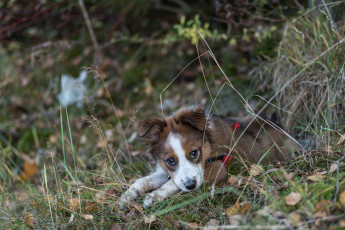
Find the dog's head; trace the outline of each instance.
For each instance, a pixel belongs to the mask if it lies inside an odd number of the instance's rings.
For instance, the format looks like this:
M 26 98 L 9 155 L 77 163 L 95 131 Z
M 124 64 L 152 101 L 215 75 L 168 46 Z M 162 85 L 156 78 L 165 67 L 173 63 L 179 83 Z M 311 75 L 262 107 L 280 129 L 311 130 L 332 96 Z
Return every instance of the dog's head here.
M 164 119 L 163 118 L 151 119 L 141 122 L 139 126 L 139 136 L 143 137 L 145 142 L 150 148 L 151 153 L 163 169 L 167 171 L 178 187 L 182 190 L 186 192 L 192 191 L 198 189 L 203 183 L 204 168 L 205 162 L 209 157 L 211 150 L 209 141 L 206 134 L 206 129 L 207 121 L 205 117 L 205 111 L 201 108 L 195 109 L 182 109 L 178 111 L 171 117 Z

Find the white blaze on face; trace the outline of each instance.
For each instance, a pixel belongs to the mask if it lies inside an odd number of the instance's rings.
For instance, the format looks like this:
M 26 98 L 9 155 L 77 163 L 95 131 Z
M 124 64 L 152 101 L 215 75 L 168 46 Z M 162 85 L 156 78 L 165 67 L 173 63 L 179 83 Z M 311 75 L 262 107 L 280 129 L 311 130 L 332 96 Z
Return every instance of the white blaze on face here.
M 178 159 L 178 163 L 175 172 L 173 172 L 173 174 L 172 178 L 177 186 L 182 190 L 186 192 L 190 191 L 184 185 L 189 178 L 189 180 L 193 179 L 196 180 L 196 188 L 194 189 L 198 189 L 201 185 L 203 181 L 203 174 L 204 172 L 200 162 L 198 165 L 190 161 L 186 158 L 186 153 L 182 146 L 181 140 L 177 135 L 170 133 L 167 140 L 167 147 L 171 147 L 173 150 Z

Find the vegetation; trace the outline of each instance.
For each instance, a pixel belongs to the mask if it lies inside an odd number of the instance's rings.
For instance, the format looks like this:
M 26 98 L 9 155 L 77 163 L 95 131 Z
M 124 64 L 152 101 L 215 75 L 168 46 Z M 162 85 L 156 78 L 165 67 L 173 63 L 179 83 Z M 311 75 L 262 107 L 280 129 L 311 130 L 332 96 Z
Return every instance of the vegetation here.
M 207 1 L 129 1 L 19 1 L 0 1 L 0 225 L 0 229 L 39 229 L 56 228 L 81 229 L 98 228 L 105 229 L 160 228 L 165 229 L 211 227 L 273 229 L 340 229 L 345 226 L 344 217 L 345 202 L 344 161 L 345 152 L 344 107 L 345 94 L 344 57 L 345 49 L 344 2 L 303 1 L 215 1 L 212 5 Z M 206 186 L 193 193 L 180 193 L 146 211 L 142 207 L 142 198 L 130 204 L 130 208 L 122 212 L 117 205 L 118 198 L 134 180 L 149 173 L 154 167 L 153 159 L 137 137 L 137 125 L 140 120 L 171 113 L 180 107 L 194 104 L 202 105 L 219 114 L 240 116 L 252 110 L 278 114 L 279 123 L 293 135 L 305 148 L 304 153 L 287 165 L 229 167 L 229 180 L 214 189 Z M 80 82 L 79 92 L 73 91 L 74 98 L 81 92 L 84 101 L 78 103 L 68 102 L 65 108 L 60 103 L 71 83 L 63 86 L 63 75 L 72 76 Z M 65 76 L 66 82 L 78 81 Z M 83 79 L 83 70 L 87 70 L 87 76 Z

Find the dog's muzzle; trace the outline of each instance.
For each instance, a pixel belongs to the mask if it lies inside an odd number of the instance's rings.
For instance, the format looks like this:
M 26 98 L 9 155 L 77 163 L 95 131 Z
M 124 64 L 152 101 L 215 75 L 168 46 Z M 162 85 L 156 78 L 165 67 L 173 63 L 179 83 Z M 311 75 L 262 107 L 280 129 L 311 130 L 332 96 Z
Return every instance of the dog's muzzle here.
M 194 179 L 187 179 L 187 180 L 184 184 L 184 185 L 187 189 L 191 191 L 192 190 L 196 188 L 197 184 L 196 180 Z

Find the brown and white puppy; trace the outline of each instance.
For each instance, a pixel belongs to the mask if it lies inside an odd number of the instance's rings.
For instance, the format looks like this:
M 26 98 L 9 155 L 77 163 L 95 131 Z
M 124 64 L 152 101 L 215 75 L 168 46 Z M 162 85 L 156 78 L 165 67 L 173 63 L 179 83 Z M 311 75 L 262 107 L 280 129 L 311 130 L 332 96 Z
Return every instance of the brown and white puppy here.
M 144 204 L 144 208 L 151 207 L 154 201 L 160 201 L 170 197 L 180 191 L 190 192 L 199 188 L 204 182 L 216 184 L 226 178 L 227 174 L 226 168 L 221 160 L 224 155 L 228 155 L 230 149 L 235 143 L 232 162 L 237 161 L 245 163 L 259 163 L 266 164 L 270 162 L 290 160 L 298 146 L 292 140 L 264 120 L 255 120 L 250 124 L 253 118 L 249 117 L 237 118 L 229 118 L 216 115 L 212 115 L 208 116 L 202 108 L 191 109 L 183 108 L 178 111 L 172 116 L 168 118 L 161 118 L 151 119 L 141 122 L 139 126 L 139 136 L 142 137 L 150 149 L 150 152 L 157 162 L 156 170 L 153 173 L 134 182 L 122 196 L 119 203 L 122 208 L 130 201 L 136 198 L 144 192 L 153 191 L 145 197 Z M 239 124 L 235 131 L 233 127 L 236 122 Z

